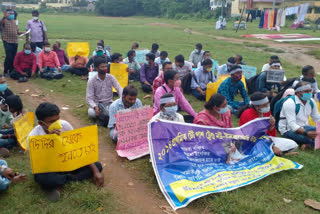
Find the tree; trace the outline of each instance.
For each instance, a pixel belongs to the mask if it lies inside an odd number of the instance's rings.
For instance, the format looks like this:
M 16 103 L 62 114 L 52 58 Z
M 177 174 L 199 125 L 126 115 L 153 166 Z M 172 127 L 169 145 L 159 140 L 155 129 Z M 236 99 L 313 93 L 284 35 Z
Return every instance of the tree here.
M 139 3 L 135 0 L 116 0 L 118 1 L 110 0 L 98 0 L 96 4 L 97 12 L 103 15 L 114 16 L 131 16 L 135 14 L 136 13 L 137 3 Z
M 143 9 L 143 11 L 145 15 L 154 16 L 161 15 L 160 4 L 159 5 L 159 0 L 141 0 L 141 4 Z

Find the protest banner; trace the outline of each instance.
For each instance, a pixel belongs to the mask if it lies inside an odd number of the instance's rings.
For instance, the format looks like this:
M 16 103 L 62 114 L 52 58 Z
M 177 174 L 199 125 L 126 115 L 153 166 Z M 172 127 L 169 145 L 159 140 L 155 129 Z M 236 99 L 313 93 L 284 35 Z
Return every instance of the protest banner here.
M 315 145 L 314 150 L 316 150 L 320 148 L 320 121 L 316 122 L 316 127 L 317 137 L 315 139 Z
M 150 50 L 146 49 L 142 50 L 136 50 L 135 53 L 136 51 L 136 55 L 135 59 L 137 60 L 137 62 L 141 64 L 146 63 L 146 54 L 150 53 Z
M 242 71 L 246 79 L 249 79 L 257 74 L 257 68 L 252 66 L 242 65 L 241 64 L 242 70 Z
M 28 149 L 27 142 L 27 138 L 29 134 L 32 130 L 34 126 L 34 113 L 32 112 L 28 112 L 28 113 L 20 117 L 14 119 L 13 124 L 16 137 L 19 144 L 19 145 L 23 151 L 26 151 Z
M 90 52 L 90 47 L 88 42 L 68 42 L 67 45 L 67 53 L 69 57 L 75 57 L 77 54 L 81 56 L 88 57 Z
M 145 106 L 145 107 L 120 111 L 115 115 L 116 119 L 116 128 L 118 132 L 118 139 L 117 146 L 116 150 L 119 156 L 128 158 L 129 160 L 133 160 L 143 156 L 149 154 L 148 141 L 147 135 L 148 131 L 147 129 L 147 125 L 153 115 L 153 110 L 150 106 Z
M 264 133 L 270 125 L 269 118 L 259 118 L 240 127 L 227 129 L 166 121 L 149 122 L 148 127 L 148 136 L 150 155 L 154 171 L 160 188 L 169 203 L 175 210 L 179 208 L 186 207 L 191 201 L 208 194 L 229 191 L 255 182 L 269 175 L 285 170 L 302 168 L 304 166 L 289 160 L 275 156 L 272 150 L 272 143 Z
M 286 73 L 282 70 L 270 70 L 266 71 L 267 73 L 266 82 L 271 83 L 280 83 L 282 82 L 284 78 L 284 73 Z
M 30 160 L 33 174 L 40 173 L 57 172 L 61 172 L 72 171 L 79 168 L 93 163 L 98 161 L 98 130 L 96 125 L 60 133 L 60 136 L 55 134 L 46 135 L 38 136 L 30 136 L 28 142 L 29 142 L 30 156 Z
M 126 87 L 128 85 L 129 75 L 128 70 L 127 72 L 128 65 L 126 64 L 115 63 L 111 63 L 110 66 L 110 74 L 114 76 L 117 80 L 122 88 Z M 113 87 L 113 92 L 117 92 L 116 91 Z

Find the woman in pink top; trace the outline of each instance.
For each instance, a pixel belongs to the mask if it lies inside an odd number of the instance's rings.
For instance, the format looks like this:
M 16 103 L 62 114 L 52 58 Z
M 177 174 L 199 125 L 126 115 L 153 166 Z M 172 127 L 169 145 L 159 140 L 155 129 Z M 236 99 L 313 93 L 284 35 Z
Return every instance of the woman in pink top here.
M 205 105 L 205 109 L 202 111 L 195 117 L 194 122 L 195 124 L 225 128 L 230 128 L 232 127 L 231 116 L 230 110 L 229 110 L 226 98 L 222 95 L 218 93 L 215 93 Z

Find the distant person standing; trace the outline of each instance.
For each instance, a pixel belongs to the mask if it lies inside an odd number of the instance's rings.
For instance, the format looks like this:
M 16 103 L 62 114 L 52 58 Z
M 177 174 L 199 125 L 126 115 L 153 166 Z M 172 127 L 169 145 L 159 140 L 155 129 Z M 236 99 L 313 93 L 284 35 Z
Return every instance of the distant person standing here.
M 29 41 L 29 34 L 26 35 L 26 41 L 28 42 L 35 43 L 37 47 L 41 48 L 42 49 L 45 41 L 48 41 L 47 34 L 47 30 L 45 25 L 43 21 L 39 20 L 39 13 L 37 10 L 33 10 L 35 11 L 32 11 L 32 19 L 27 22 L 26 29 L 27 31 L 30 30 L 31 39 Z
M 14 19 L 15 15 L 14 16 L 14 12 L 12 9 L 8 9 L 4 11 L 4 15 L 2 19 L 0 21 L 0 27 L 2 30 L 2 39 L 5 51 L 6 57 L 4 63 L 4 76 L 9 77 L 11 72 L 14 68 L 13 64 L 15 56 L 17 52 L 18 44 L 18 34 L 20 34 L 17 27 L 16 22 Z

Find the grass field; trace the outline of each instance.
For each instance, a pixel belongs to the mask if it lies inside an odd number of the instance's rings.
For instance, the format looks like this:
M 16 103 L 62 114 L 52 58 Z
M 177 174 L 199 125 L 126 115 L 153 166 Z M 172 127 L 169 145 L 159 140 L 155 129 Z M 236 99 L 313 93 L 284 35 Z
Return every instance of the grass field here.
M 236 54 L 241 54 L 248 65 L 255 66 L 259 69 L 267 62 L 270 55 L 263 51 L 256 51 L 246 48 L 249 44 L 239 45 L 215 40 L 207 36 L 191 34 L 184 32 L 184 28 L 191 28 L 200 32 L 223 36 L 234 37 L 234 32 L 230 30 L 218 32 L 213 30 L 213 23 L 163 19 L 138 17 L 134 18 L 115 18 L 84 16 L 56 15 L 48 15 L 42 14 L 41 18 L 46 23 L 50 42 L 60 41 L 65 48 L 66 43 L 72 41 L 88 41 L 92 52 L 94 50 L 97 40 L 104 39 L 105 43 L 111 45 L 112 52 L 119 52 L 125 55 L 131 46 L 132 42 L 139 42 L 141 47 L 150 49 L 153 42 L 157 42 L 160 46 L 160 50 L 167 50 L 172 61 L 177 54 L 183 54 L 187 59 L 195 44 L 201 42 L 205 50 L 211 50 L 214 59 L 218 60 L 220 64 L 224 64 L 227 58 Z M 315 211 L 304 206 L 303 201 L 308 198 L 320 201 L 319 179 L 320 163 L 320 151 L 300 152 L 299 156 L 289 158 L 305 166 L 302 170 L 282 172 L 268 177 L 256 183 L 230 192 L 206 196 L 188 205 L 198 213 L 204 210 L 216 213 L 297 213 L 316 213 Z M 103 189 L 96 194 L 94 186 L 88 183 L 67 185 L 64 189 L 64 200 L 56 204 L 48 203 L 37 185 L 30 178 L 25 185 L 17 185 L 5 192 L 0 194 L 1 199 L 0 204 L 1 208 L 9 213 L 54 213 L 58 209 L 65 213 L 92 213 L 97 212 L 97 208 L 104 207 L 103 213 L 119 213 L 119 204 L 113 202 L 115 195 Z M 58 96 L 64 98 L 66 104 L 73 106 L 85 103 L 86 82 L 67 74 L 62 80 L 49 82 L 40 78 L 31 81 L 46 91 L 52 90 Z M 125 165 L 131 170 L 136 172 L 137 178 L 152 185 L 152 191 L 162 197 L 156 182 L 149 158 L 146 157 L 132 162 L 125 161 Z M 28 157 L 16 151 L 8 160 L 10 166 L 25 172 L 31 177 Z M 287 78 L 300 76 L 301 67 L 282 61 Z M 202 110 L 204 102 L 200 102 L 190 95 L 186 97 L 197 112 Z M 90 124 L 86 108 L 74 109 L 74 114 Z M 19 14 L 20 29 L 23 29 L 29 14 Z M 144 94 L 140 88 L 140 84 L 134 83 L 139 89 L 139 97 L 146 105 L 152 105 L 151 100 L 143 100 Z M 261 29 L 256 28 L 248 30 L 249 33 L 262 33 Z M 283 198 L 287 198 L 292 200 L 290 204 L 284 203 Z M 233 117 L 233 125 L 238 126 L 238 120 Z M 24 41 L 20 41 L 19 50 L 21 50 Z M 3 49 L 1 45 L 0 53 L 3 57 Z M 107 132 L 107 129 L 99 128 L 100 131 Z M 154 23 L 166 23 L 166 25 L 158 25 Z M 291 28 L 282 32 L 292 32 Z M 108 138 L 105 143 L 113 143 Z M 308 34 L 315 34 L 308 30 Z

